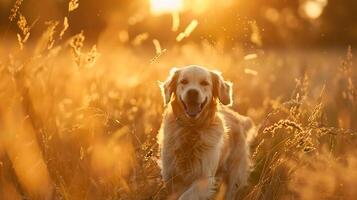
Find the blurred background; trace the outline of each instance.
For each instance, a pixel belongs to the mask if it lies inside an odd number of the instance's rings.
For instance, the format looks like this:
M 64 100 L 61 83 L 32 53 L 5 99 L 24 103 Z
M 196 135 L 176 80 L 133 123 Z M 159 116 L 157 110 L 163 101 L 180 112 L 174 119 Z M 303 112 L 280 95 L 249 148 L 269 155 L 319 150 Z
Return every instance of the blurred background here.
M 345 47 L 349 44 L 355 44 L 357 40 L 357 22 L 355 12 L 357 8 L 357 2 L 352 0 L 297 0 L 293 1 L 283 0 L 223 0 L 219 2 L 212 0 L 108 0 L 99 2 L 95 0 L 80 1 L 80 7 L 73 12 L 68 12 L 68 0 L 24 0 L 21 6 L 21 12 L 26 18 L 31 27 L 31 34 L 36 37 L 44 29 L 46 21 L 55 20 L 62 20 L 66 15 L 70 24 L 69 33 L 77 33 L 83 30 L 87 38 L 95 42 L 99 40 L 103 34 L 107 33 L 109 29 L 118 36 L 121 30 L 126 30 L 131 38 L 144 32 L 150 33 L 150 37 L 157 38 L 166 46 L 170 45 L 175 42 L 176 33 L 171 31 L 172 21 L 172 13 L 176 11 L 180 23 L 176 29 L 181 30 L 193 19 L 198 20 L 199 25 L 190 38 L 190 41 L 200 41 L 205 39 L 213 43 L 218 41 L 223 42 L 232 47 L 238 44 L 246 48 L 256 44 L 266 47 L 302 47 L 307 48 L 326 47 Z M 9 22 L 9 17 L 14 1 L 10 0 L 0 0 L 0 38 L 10 37 L 9 32 L 17 32 L 17 26 Z M 252 40 L 252 31 L 261 34 Z M 146 41 L 142 43 L 151 43 L 151 41 Z

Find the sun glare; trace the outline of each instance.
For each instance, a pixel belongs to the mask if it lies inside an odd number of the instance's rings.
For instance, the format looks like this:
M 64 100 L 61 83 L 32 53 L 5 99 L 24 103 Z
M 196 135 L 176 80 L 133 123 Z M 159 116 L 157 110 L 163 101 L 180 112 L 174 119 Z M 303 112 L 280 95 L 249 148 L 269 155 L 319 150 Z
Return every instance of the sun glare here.
M 169 13 L 178 12 L 182 11 L 183 7 L 183 1 L 181 0 L 151 0 L 151 12 L 156 15 Z
M 322 13 L 324 9 L 324 8 L 327 4 L 327 0 L 308 0 L 310 1 L 306 1 L 303 5 L 303 11 L 308 18 L 315 19 L 319 17 Z

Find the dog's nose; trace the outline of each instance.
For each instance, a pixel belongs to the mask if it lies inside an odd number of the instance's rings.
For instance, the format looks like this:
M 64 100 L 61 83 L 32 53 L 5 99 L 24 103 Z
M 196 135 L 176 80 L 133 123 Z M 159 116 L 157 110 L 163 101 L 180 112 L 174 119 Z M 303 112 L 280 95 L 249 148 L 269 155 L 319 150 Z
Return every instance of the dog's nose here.
M 191 102 L 196 102 L 198 99 L 198 91 L 194 89 L 191 89 L 187 91 L 187 100 Z

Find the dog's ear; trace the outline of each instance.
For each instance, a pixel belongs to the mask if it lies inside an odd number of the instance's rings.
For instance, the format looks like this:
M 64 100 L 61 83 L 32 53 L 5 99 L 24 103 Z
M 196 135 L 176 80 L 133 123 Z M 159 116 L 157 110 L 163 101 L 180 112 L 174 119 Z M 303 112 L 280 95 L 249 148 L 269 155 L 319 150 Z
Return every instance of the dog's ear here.
M 232 83 L 224 80 L 220 72 L 216 71 L 211 71 L 212 80 L 213 84 L 213 96 L 219 99 L 220 102 L 224 105 L 231 105 L 232 103 Z
M 177 68 L 172 68 L 170 71 L 168 78 L 163 82 L 159 82 L 159 85 L 161 89 L 162 95 L 164 99 L 164 102 L 165 106 L 169 103 L 171 98 L 172 94 L 176 88 L 177 80 L 179 73 L 180 70 Z

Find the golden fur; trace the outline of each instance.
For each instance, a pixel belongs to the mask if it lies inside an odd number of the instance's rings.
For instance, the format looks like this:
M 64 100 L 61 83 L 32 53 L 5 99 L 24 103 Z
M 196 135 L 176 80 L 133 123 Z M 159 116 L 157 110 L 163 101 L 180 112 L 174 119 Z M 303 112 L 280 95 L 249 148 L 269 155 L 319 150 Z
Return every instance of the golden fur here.
M 226 106 L 231 104 L 231 83 L 226 82 L 219 73 L 197 66 L 189 66 L 181 69 L 173 69 L 169 77 L 162 85 L 164 100 L 167 105 L 164 113 L 161 128 L 158 137 L 158 142 L 160 146 L 162 175 L 167 187 L 171 194 L 171 198 L 177 198 L 183 200 L 190 199 L 194 200 L 199 199 L 208 199 L 214 197 L 215 191 L 221 179 L 227 187 L 225 199 L 234 199 L 238 187 L 247 184 L 247 179 L 249 172 L 250 161 L 249 156 L 249 141 L 254 135 L 254 126 L 251 120 L 247 117 L 238 114 Z M 201 100 L 208 97 L 209 101 L 204 105 L 203 109 L 196 118 L 192 118 L 186 115 L 184 106 L 185 100 L 179 100 L 185 97 L 184 91 L 186 87 L 200 89 Z M 194 83 L 199 76 L 209 81 L 202 86 Z M 190 79 L 183 86 L 179 86 L 178 79 L 186 78 Z

